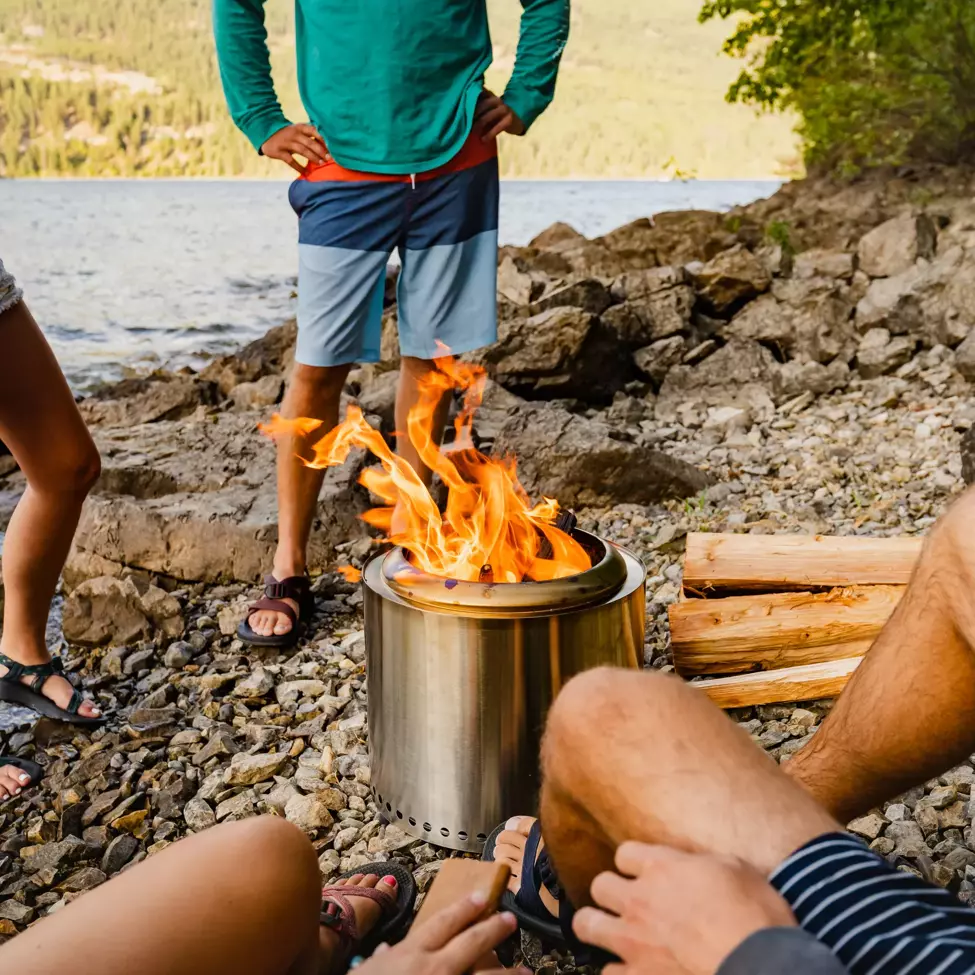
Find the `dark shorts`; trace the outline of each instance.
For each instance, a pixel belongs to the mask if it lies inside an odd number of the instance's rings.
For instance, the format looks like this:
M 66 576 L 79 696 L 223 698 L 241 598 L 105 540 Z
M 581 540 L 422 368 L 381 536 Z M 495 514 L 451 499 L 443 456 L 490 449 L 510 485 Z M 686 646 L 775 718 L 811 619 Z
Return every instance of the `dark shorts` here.
M 796 852 L 772 874 L 771 883 L 787 900 L 802 927 L 831 949 L 853 975 L 958 975 L 975 972 L 975 911 L 962 905 L 953 895 L 889 864 L 848 833 L 822 835 Z
M 388 176 L 356 172 L 332 163 L 312 168 L 291 186 L 289 199 L 299 218 L 298 335 L 295 360 L 305 365 L 320 366 L 379 361 L 386 263 L 395 250 L 400 256 L 397 314 L 401 354 L 431 359 L 450 351 L 463 354 L 496 341 L 496 292 L 499 182 L 496 144 L 485 145 L 473 134 L 455 158 L 443 167 L 426 173 Z

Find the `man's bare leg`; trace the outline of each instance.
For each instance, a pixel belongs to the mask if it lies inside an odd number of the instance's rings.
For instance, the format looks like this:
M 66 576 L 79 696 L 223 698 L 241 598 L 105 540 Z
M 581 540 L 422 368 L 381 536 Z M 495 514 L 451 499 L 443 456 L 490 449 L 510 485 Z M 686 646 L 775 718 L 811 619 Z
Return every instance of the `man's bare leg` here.
M 296 363 L 282 407 L 282 416 L 289 419 L 308 417 L 324 421 L 317 435 L 309 438 L 280 437 L 277 442 L 278 526 L 278 542 L 272 570 L 277 580 L 305 574 L 308 541 L 325 472 L 307 467 L 300 458 L 310 459 L 312 445 L 337 424 L 341 393 L 351 366 L 314 367 Z M 291 621 L 283 613 L 261 610 L 251 614 L 249 621 L 251 628 L 261 636 L 282 635 L 291 629 Z M 297 612 L 299 607 L 293 600 L 285 600 Z
M 601 668 L 578 676 L 563 689 L 550 711 L 543 748 L 541 814 L 544 834 L 561 882 L 574 906 L 588 905 L 590 883 L 599 872 L 612 869 L 616 847 L 628 840 L 671 846 L 681 850 L 737 856 L 766 874 L 809 840 L 840 828 L 840 824 L 771 761 L 749 738 L 699 691 L 671 676 Z
M 813 740 L 782 767 L 843 823 L 907 789 L 949 769 L 975 751 L 975 545 L 975 492 L 969 491 L 959 499 L 929 535 L 905 596 Z
M 397 454 L 408 462 L 428 487 L 433 473 L 422 463 L 416 450 L 410 441 L 407 432 L 407 422 L 410 410 L 416 405 L 419 399 L 419 381 L 426 375 L 437 368 L 434 360 L 404 356 L 401 360 L 399 384 L 397 390 L 395 413 Z M 450 396 L 445 393 L 441 397 L 434 414 L 432 431 L 434 439 L 438 444 L 442 436 L 450 405 Z

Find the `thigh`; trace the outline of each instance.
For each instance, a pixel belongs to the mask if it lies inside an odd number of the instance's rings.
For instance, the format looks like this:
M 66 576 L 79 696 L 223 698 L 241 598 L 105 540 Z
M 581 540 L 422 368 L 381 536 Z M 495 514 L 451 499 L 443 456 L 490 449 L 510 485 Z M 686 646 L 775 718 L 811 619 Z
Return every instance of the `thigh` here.
M 386 263 L 402 230 L 408 185 L 399 182 L 363 179 L 324 180 L 297 180 L 291 188 L 290 199 L 299 219 L 298 335 L 295 361 L 306 366 L 327 367 L 379 360 Z
M 0 316 L 0 438 L 8 447 L 30 481 L 38 485 L 47 480 L 60 478 L 62 472 L 85 462 L 94 452 L 95 448 L 70 390 L 51 349 L 25 304 L 21 301 Z
M 401 353 L 418 358 L 434 358 L 444 354 L 444 347 L 458 355 L 493 343 L 497 336 L 498 167 L 496 155 L 454 172 L 442 173 L 417 183 L 415 203 L 400 252 L 403 266 L 398 285 L 398 313 Z
M 223 826 L 186 839 L 105 884 L 0 947 L 0 971 L 48 975 L 173 975 L 199 972 L 208 975 L 282 975 L 295 970 L 303 952 L 316 943 L 321 885 L 312 844 L 292 826 L 274 817 L 261 817 Z

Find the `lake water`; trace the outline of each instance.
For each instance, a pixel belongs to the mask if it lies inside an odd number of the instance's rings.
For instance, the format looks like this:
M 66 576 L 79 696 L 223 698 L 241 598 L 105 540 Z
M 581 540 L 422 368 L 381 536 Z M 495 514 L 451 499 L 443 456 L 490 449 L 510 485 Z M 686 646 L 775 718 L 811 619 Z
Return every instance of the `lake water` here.
M 49 338 L 73 386 L 82 392 L 96 382 L 164 364 L 201 363 L 201 354 L 222 353 L 265 332 L 293 314 L 296 267 L 296 220 L 287 202 L 287 183 L 266 181 L 0 180 L 0 256 L 25 290 L 30 307 Z M 522 245 L 555 221 L 565 221 L 588 236 L 599 235 L 632 220 L 667 210 L 693 208 L 723 210 L 772 194 L 779 184 L 765 181 L 679 182 L 627 181 L 505 181 L 501 194 L 501 243 Z

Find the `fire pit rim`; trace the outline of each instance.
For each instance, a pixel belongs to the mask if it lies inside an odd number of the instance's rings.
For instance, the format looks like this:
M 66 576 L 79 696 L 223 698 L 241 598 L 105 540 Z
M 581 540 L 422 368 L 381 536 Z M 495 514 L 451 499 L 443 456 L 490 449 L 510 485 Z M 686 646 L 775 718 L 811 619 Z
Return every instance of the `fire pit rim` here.
M 628 574 L 627 562 L 619 546 L 590 533 L 576 528 L 571 535 L 588 549 L 603 550 L 603 557 L 589 569 L 575 575 L 542 582 L 502 583 L 469 582 L 449 579 L 423 572 L 410 563 L 403 548 L 395 548 L 374 558 L 381 561 L 378 575 L 390 591 L 408 603 L 419 607 L 480 616 L 505 616 L 577 609 L 610 599 L 625 584 Z

